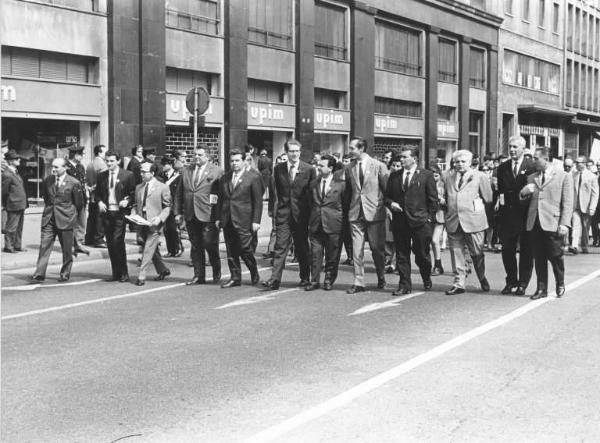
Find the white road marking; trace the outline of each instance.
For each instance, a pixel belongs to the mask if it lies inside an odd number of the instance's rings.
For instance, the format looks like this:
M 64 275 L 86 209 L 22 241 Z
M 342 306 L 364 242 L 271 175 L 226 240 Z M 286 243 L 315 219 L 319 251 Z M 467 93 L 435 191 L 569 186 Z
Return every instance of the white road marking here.
M 418 296 L 424 294 L 424 292 L 419 292 L 399 297 L 388 301 L 376 303 L 369 304 L 347 315 L 349 316 L 360 315 L 378 310 L 397 306 L 404 301 Z
M 95 299 L 47 308 L 29 311 L 17 314 L 10 315 L 2 317 L 0 320 L 8 320 L 46 313 L 69 309 L 77 307 L 100 303 L 137 296 L 145 294 L 174 288 L 182 286 L 186 286 L 184 282 L 175 284 L 148 289 L 120 295 Z M 258 271 L 263 271 L 271 268 L 259 268 Z M 249 271 L 245 271 L 241 273 L 244 274 L 249 273 Z M 228 278 L 229 274 L 223 276 L 223 278 Z
M 556 299 L 553 292 L 549 297 L 530 302 L 523 306 L 507 314 L 458 336 L 453 339 L 372 378 L 338 395 L 296 415 L 278 424 L 264 430 L 245 440 L 246 443 L 259 443 L 270 442 L 299 427 L 309 422 L 324 416 L 337 409 L 344 407 L 356 399 L 372 391 L 410 371 L 486 333 L 522 316 L 530 311 Z M 584 284 L 600 275 L 600 269 L 567 285 L 566 290 L 570 291 Z
M 40 288 L 40 287 L 47 288 L 52 287 L 75 286 L 98 282 L 102 280 L 100 279 L 91 279 L 87 280 L 71 282 L 51 284 L 43 284 L 43 283 L 23 285 L 8 287 L 0 288 L 4 291 L 8 290 L 17 291 L 28 291 Z
M 263 295 L 244 298 L 219 306 L 213 309 L 224 309 L 232 307 L 245 305 L 259 303 L 265 301 L 269 301 L 273 299 L 278 295 L 289 292 L 294 291 L 300 288 L 291 288 L 287 289 L 268 293 Z

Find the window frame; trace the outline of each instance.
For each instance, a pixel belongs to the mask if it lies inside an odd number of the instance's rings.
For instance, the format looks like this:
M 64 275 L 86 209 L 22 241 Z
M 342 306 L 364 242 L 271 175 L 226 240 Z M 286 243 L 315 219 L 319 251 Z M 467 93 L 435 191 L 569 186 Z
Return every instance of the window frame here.
M 483 52 L 483 86 L 478 86 L 473 84 L 474 80 L 477 81 L 477 79 L 473 79 L 470 70 L 471 66 L 469 66 L 469 87 L 479 89 L 483 89 L 483 90 L 487 89 L 488 81 L 488 77 L 487 73 L 488 65 L 487 55 L 488 53 L 486 48 L 481 46 L 475 45 L 470 45 L 469 50 L 469 60 L 471 60 L 472 51 L 479 51 Z
M 395 21 L 384 19 L 378 17 L 375 21 L 375 69 L 391 72 L 399 74 L 423 78 L 425 74 L 424 35 L 423 29 L 410 26 Z M 391 28 L 400 32 L 412 33 L 417 35 L 418 43 L 418 50 L 419 54 L 418 59 L 417 73 L 409 72 L 410 68 L 409 63 L 387 57 L 381 57 L 377 55 L 378 51 L 377 28 L 378 24 L 382 26 Z M 397 65 L 406 65 L 408 68 L 404 70 L 391 69 L 380 65 L 381 61 L 396 62 Z
M 177 9 L 169 8 L 168 1 L 165 4 L 165 25 L 167 28 L 176 29 L 203 35 L 216 36 L 222 36 L 221 3 L 221 0 L 193 0 L 202 3 L 211 3 L 216 5 L 216 17 L 214 18 L 190 13 L 192 12 L 181 11 Z M 215 25 L 215 32 L 203 31 L 192 29 L 193 28 L 192 24 L 194 19 L 200 22 L 204 22 L 207 26 L 211 25 Z M 187 27 L 179 25 L 181 18 L 189 18 L 191 26 Z M 177 24 L 169 23 L 170 14 L 177 19 Z
M 349 19 L 350 17 L 349 8 L 344 5 L 322 0 L 317 0 L 315 3 L 315 13 L 318 6 L 321 5 L 322 7 L 340 10 L 343 11 L 344 17 L 344 47 L 337 47 L 331 46 L 336 50 L 343 50 L 343 58 L 325 55 L 317 53 L 317 45 L 319 44 L 326 48 L 326 44 L 317 41 L 315 37 L 314 45 L 315 43 L 314 56 L 321 57 L 333 60 L 344 61 L 350 61 L 350 24 Z
M 289 2 L 290 9 L 289 35 L 282 34 L 267 30 L 255 27 L 251 27 L 248 23 L 248 43 L 250 44 L 292 52 L 295 51 L 295 0 L 276 0 L 283 2 Z M 288 46 L 286 47 L 273 44 L 269 44 L 269 36 L 273 36 L 280 38 L 286 37 L 289 42 Z M 263 34 L 265 38 L 263 42 L 251 38 L 251 33 L 253 32 L 259 34 Z M 265 23 L 269 18 L 268 9 L 266 6 L 264 11 L 265 15 Z M 269 1 L 267 0 L 253 0 L 256 1 Z
M 458 51 L 459 45 L 457 40 L 444 36 L 440 36 L 438 42 L 438 81 L 441 82 L 453 84 L 459 84 L 459 66 L 458 68 L 459 60 L 459 56 Z M 454 44 L 454 71 L 453 76 L 454 80 L 441 79 L 442 72 L 440 68 L 439 57 L 441 57 L 441 52 L 439 49 L 440 44 L 442 40 Z M 451 74 L 448 72 L 443 71 L 444 75 Z

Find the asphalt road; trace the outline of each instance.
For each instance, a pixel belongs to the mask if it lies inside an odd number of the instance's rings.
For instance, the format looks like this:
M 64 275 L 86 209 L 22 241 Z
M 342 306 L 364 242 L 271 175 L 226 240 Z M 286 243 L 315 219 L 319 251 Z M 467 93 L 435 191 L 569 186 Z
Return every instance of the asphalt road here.
M 513 441 L 597 441 L 600 430 L 599 346 L 600 338 L 600 250 L 594 247 L 593 254 L 566 257 L 568 293 L 564 298 L 532 302 L 526 297 L 500 296 L 504 276 L 499 254 L 487 255 L 491 293 L 482 294 L 472 276 L 468 282 L 469 293 L 451 297 L 442 294 L 451 284 L 451 273 L 435 278 L 433 290 L 422 294 L 419 278 L 414 274 L 412 297 L 391 298 L 397 277 L 388 276 L 388 289 L 353 295 L 344 293 L 351 282 L 351 269 L 345 266 L 333 291 L 306 292 L 293 286 L 298 280 L 295 266 L 288 267 L 281 290 L 266 292 L 248 285 L 248 273 L 241 288 L 221 289 L 214 285 L 187 287 L 182 283 L 192 275 L 184 259 L 176 259 L 172 277 L 163 282 L 148 281 L 145 287 L 96 281 L 107 276 L 110 267 L 103 259 L 77 263 L 69 286 L 56 284 L 58 266 L 51 267 L 44 287 L 27 286 L 25 280 L 31 269 L 4 271 L 2 277 L 2 411 L 1 438 L 3 442 L 189 442 L 275 441 L 286 442 Z M 376 280 L 371 268 L 366 281 L 373 289 Z M 447 252 L 443 263 L 450 268 Z

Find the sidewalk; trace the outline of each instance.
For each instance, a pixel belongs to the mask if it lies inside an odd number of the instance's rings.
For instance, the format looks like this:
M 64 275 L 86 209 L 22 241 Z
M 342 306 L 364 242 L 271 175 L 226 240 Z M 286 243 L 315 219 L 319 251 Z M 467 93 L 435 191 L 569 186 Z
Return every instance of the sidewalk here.
M 18 253 L 8 253 L 2 252 L 0 258 L 0 269 L 9 270 L 30 267 L 33 274 L 39 251 L 41 223 L 41 212 L 25 214 L 22 245 L 27 251 Z M 271 221 L 267 213 L 267 203 L 265 201 L 259 233 L 259 246 L 257 253 L 261 254 L 266 251 L 266 244 L 268 243 L 271 231 Z M 94 248 L 85 246 L 90 252 L 90 256 L 80 255 L 74 258 L 74 263 L 83 261 L 103 259 L 109 260 L 108 250 L 104 248 Z M 131 257 L 137 256 L 139 248 L 136 244 L 135 234 L 127 229 L 125 242 L 127 255 Z M 56 240 L 49 262 L 49 266 L 62 264 L 62 256 L 59 242 Z M 188 240 L 183 240 L 185 251 L 182 257 L 189 258 L 190 244 Z M 226 252 L 225 245 L 221 233 L 220 244 L 221 257 L 224 257 Z M 161 251 L 166 252 L 163 239 L 161 243 Z M 1 243 L 4 244 L 4 238 Z

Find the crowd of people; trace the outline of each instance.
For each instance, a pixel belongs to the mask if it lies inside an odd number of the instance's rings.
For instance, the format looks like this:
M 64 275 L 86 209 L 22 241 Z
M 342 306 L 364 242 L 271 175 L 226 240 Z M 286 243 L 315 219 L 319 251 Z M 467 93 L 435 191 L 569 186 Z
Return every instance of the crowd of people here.
M 157 273 L 156 280 L 164 280 L 172 273 L 163 258 L 178 257 L 184 253 L 181 230 L 186 229 L 191 246 L 190 257 L 193 274 L 186 285 L 207 284 L 206 266 L 212 267 L 212 282 L 226 288 L 242 285 L 242 260 L 249 271 L 251 284 L 274 290 L 279 289 L 287 260 L 298 261 L 299 285 L 307 291 L 318 289 L 331 290 L 337 279 L 342 249 L 346 249 L 346 265 L 353 266 L 353 283 L 346 292 L 352 294 L 367 290 L 364 261 L 365 242 L 369 243 L 379 290 L 386 286 L 386 274 L 398 274 L 398 285 L 392 296 L 409 295 L 414 287 L 411 274 L 412 254 L 425 290 L 432 289 L 432 276 L 443 275 L 442 251 L 448 246 L 454 280 L 446 295 L 465 293 L 467 277 L 473 270 L 482 291 L 490 291 L 485 265 L 485 251 L 501 252 L 506 278 L 502 294 L 525 295 L 535 268 L 537 285 L 532 299 L 548 296 L 548 261 L 553 269 L 557 296 L 565 295 L 564 254 L 588 253 L 591 228 L 594 246 L 600 246 L 599 168 L 583 156 L 558 162 L 550 160 L 548 148 L 536 146 L 531 152 L 521 136 L 510 137 L 507 156 L 476 159 L 468 149 L 455 151 L 449 169 L 439 160 L 423 168 L 418 149 L 388 150 L 380 161 L 368 154 L 367 141 L 360 137 L 351 138 L 346 155 L 316 153 L 311 163 L 301 160 L 302 143 L 290 138 L 274 165 L 264 149 L 257 155 L 253 146 L 229 150 L 229 168 L 225 173 L 205 146 L 198 145 L 188 166 L 184 153 L 173 153 L 157 162 L 154 150 L 135 145 L 127 162 L 101 144 L 94 148 L 94 160 L 85 168 L 82 163 L 82 146 L 70 146 L 68 158 L 55 158 L 52 163 L 52 174 L 44 179 L 41 187 L 44 203 L 39 254 L 32 282 L 44 282 L 51 249 L 58 236 L 64 258 L 58 281 L 69 281 L 74 255 L 90 253 L 86 247 L 108 248 L 112 272 L 110 281 L 130 282 L 124 236 L 128 225 L 135 232 L 141 255 L 136 285 L 144 285 L 152 262 Z M 16 253 L 23 250 L 21 243 L 26 194 L 18 169 L 20 160 L 16 152 L 3 148 L 2 195 L 4 253 Z M 268 214 L 272 221 L 271 239 L 264 257 L 272 260 L 270 276 L 261 283 L 255 258 L 264 200 L 268 198 Z M 219 248 L 220 230 L 225 241 L 230 278 L 222 284 Z M 164 234 L 166 255 L 159 253 Z

